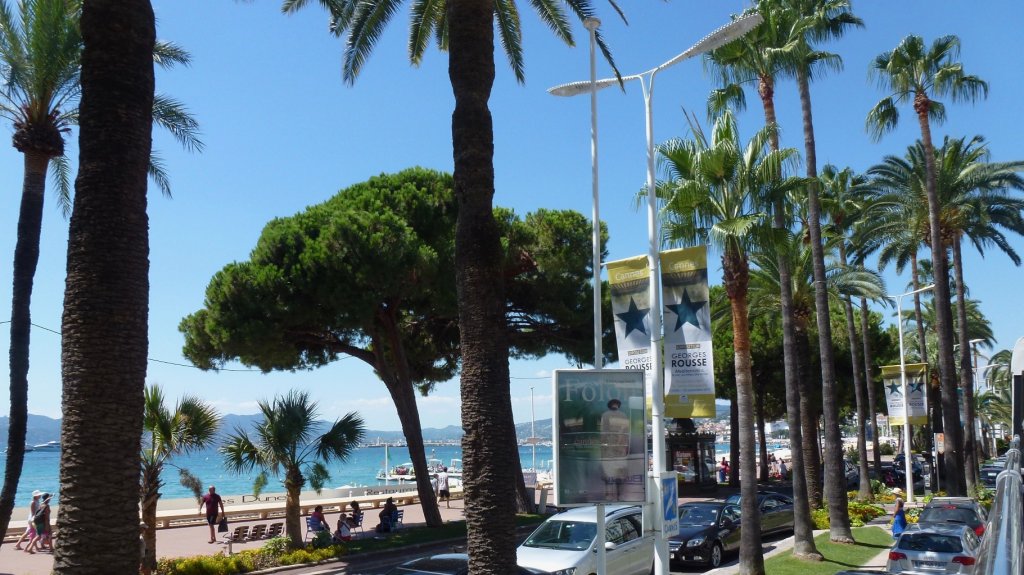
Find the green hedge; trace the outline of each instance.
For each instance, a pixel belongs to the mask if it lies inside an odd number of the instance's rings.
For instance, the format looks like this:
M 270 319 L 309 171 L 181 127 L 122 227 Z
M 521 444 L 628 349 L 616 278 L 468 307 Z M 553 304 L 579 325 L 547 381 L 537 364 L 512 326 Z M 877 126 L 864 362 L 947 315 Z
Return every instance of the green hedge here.
M 234 575 L 274 567 L 318 562 L 344 555 L 348 549 L 343 545 L 331 545 L 321 548 L 311 545 L 304 548 L 288 551 L 288 538 L 281 537 L 272 539 L 258 550 L 246 550 L 229 556 L 222 554 L 193 557 L 160 559 L 155 575 Z

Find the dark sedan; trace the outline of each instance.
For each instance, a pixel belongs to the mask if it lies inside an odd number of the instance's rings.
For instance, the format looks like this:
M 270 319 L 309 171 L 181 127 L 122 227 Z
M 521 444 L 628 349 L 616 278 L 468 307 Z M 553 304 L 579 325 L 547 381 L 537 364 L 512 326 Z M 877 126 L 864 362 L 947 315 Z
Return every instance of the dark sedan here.
M 679 509 L 679 518 L 680 526 L 678 535 L 669 538 L 670 560 L 678 564 L 697 564 L 715 568 L 720 566 L 724 553 L 738 550 L 740 538 L 740 510 L 738 506 L 721 502 L 697 502 L 682 505 Z
M 772 492 L 758 492 L 758 503 L 761 519 L 761 527 L 762 535 L 767 535 L 775 533 L 792 531 L 794 524 L 793 500 L 789 496 Z M 740 494 L 735 494 L 725 500 L 729 504 L 740 505 Z

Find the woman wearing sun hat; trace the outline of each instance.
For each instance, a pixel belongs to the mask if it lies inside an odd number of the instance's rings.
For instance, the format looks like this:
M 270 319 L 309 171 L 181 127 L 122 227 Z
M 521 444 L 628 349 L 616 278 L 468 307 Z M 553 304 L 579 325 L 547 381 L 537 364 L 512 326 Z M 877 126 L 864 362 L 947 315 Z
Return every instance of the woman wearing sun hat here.
M 40 549 L 46 549 L 49 538 L 50 509 L 49 504 L 51 496 L 49 493 L 42 493 L 40 497 L 39 503 L 32 519 L 35 532 L 28 545 L 25 550 L 29 553 L 35 553 L 35 549 L 37 542 Z M 49 543 L 49 548 L 52 552 L 52 543 Z
M 35 534 L 33 518 L 38 508 L 39 500 L 40 496 L 44 493 L 39 490 L 35 490 L 32 494 L 32 503 L 31 503 L 27 520 L 27 527 L 16 543 L 15 548 L 17 550 L 22 550 L 21 543 L 27 538 L 31 541 Z

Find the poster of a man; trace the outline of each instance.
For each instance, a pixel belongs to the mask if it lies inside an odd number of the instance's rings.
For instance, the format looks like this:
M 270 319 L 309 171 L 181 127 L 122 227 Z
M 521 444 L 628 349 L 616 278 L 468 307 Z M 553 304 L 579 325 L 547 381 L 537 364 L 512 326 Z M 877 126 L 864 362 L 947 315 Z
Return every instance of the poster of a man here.
M 556 505 L 568 505 L 604 502 L 637 502 L 645 500 L 646 468 L 644 374 L 641 370 L 558 370 L 555 374 L 556 414 L 555 443 L 555 479 Z

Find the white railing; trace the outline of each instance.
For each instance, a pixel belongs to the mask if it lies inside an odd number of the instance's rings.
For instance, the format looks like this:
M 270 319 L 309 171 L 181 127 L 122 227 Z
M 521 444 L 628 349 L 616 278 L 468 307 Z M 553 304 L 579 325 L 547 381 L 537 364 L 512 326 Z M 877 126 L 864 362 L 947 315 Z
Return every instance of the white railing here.
M 1024 482 L 1021 475 L 1021 461 L 1020 438 L 1015 436 L 1007 453 L 1005 469 L 997 476 L 996 492 L 980 552 L 975 575 L 1024 575 L 1024 561 L 1021 557 L 1021 543 L 1024 532 Z

